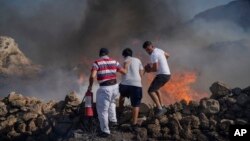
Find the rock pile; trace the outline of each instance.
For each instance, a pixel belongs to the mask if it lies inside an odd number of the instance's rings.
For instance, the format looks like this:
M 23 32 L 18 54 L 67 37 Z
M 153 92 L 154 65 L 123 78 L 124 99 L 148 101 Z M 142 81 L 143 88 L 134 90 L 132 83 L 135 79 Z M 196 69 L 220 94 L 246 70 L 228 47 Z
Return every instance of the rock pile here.
M 33 140 L 42 140 L 40 141 L 49 140 L 55 140 L 57 135 L 61 136 L 67 134 L 70 129 L 75 125 L 79 124 L 79 117 L 76 113 L 78 105 L 81 103 L 74 92 L 71 93 L 66 96 L 65 101 L 61 101 L 57 103 L 53 101 L 45 102 L 42 101 L 33 97 L 26 97 L 20 94 L 13 92 L 5 98 L 0 101 L 0 140 L 24 140 L 26 139 L 30 141 Z
M 199 141 L 220 140 L 229 140 L 229 129 L 230 125 L 238 124 L 240 125 L 249 124 L 250 116 L 250 86 L 244 89 L 238 88 L 231 89 L 221 82 L 215 82 L 210 88 L 212 94 L 210 98 L 202 98 L 199 102 L 193 101 L 187 102 L 183 100 L 174 104 L 167 106 L 168 111 L 165 115 L 156 118 L 154 115 L 154 108 L 142 103 L 140 116 L 143 116 L 147 118 L 141 125 L 141 127 L 136 128 L 133 130 L 127 126 L 129 124 L 131 117 L 131 108 L 127 107 L 123 115 L 119 116 L 120 126 L 116 131 L 113 131 L 113 135 L 107 139 L 101 139 L 96 137 L 99 127 L 97 118 L 89 124 L 83 128 L 83 118 L 82 114 L 84 110 L 80 101 L 74 92 L 67 95 L 63 101 L 57 102 L 52 101 L 44 102 L 33 97 L 26 97 L 16 93 L 11 93 L 5 98 L 0 100 L 0 140 L 25 140 L 29 141 L 60 140 L 69 140 L 73 141 L 82 140 L 164 140 L 195 140 Z M 83 129 L 92 129 L 90 132 Z M 86 119 L 85 121 L 90 122 Z
M 219 140 L 228 140 L 229 134 L 229 129 L 230 125 L 238 124 L 239 125 L 249 124 L 250 120 L 250 87 L 243 89 L 237 88 L 231 89 L 224 84 L 220 82 L 214 82 L 210 88 L 212 94 L 210 98 L 205 98 L 201 99 L 199 103 L 195 101 L 191 101 L 188 103 L 183 100 L 174 104 L 167 106 L 168 113 L 156 119 L 153 115 L 147 115 L 148 120 L 142 124 L 142 128 L 144 128 L 147 132 L 147 136 L 138 138 L 136 139 L 145 138 L 150 138 L 162 140 L 196 140 L 200 141 Z

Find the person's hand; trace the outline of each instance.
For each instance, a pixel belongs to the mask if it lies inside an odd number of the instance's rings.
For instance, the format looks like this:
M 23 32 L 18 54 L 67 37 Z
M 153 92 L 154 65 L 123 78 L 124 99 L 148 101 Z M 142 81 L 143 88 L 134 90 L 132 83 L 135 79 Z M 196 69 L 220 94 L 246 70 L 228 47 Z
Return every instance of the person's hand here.
M 92 87 L 90 86 L 89 85 L 87 91 L 92 91 Z
M 151 70 L 151 65 L 149 64 L 145 65 L 144 68 L 145 72 L 149 73 Z
M 132 63 L 131 60 L 125 62 L 126 65 L 130 65 Z
M 128 70 L 128 68 L 131 63 L 131 61 L 126 61 L 125 63 L 124 61 L 124 66 L 125 70 Z

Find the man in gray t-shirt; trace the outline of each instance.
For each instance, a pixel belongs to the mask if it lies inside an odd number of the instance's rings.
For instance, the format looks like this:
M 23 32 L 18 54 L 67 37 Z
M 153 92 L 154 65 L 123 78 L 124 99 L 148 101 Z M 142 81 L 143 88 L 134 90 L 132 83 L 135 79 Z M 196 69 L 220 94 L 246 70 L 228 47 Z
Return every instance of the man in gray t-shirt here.
M 125 98 L 125 97 L 130 98 L 131 104 L 133 106 L 132 121 L 132 126 L 137 126 L 137 121 L 139 113 L 139 107 L 141 102 L 142 96 L 142 88 L 141 77 L 143 73 L 143 66 L 141 62 L 138 58 L 132 57 L 132 50 L 129 48 L 125 48 L 127 49 L 124 49 L 122 54 L 125 59 L 124 64 L 128 65 L 123 67 L 127 68 L 127 72 L 126 74 L 122 76 L 122 80 L 120 85 L 119 86 L 120 96 L 119 103 L 119 107 L 122 111 Z

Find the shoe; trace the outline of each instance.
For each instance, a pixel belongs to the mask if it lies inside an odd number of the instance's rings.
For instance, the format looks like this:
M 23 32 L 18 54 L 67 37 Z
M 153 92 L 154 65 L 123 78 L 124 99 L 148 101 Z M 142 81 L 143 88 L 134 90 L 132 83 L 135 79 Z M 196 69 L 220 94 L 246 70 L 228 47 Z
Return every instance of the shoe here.
M 116 122 L 109 122 L 110 127 L 117 127 L 118 125 L 118 123 Z
M 111 130 L 112 128 L 112 130 L 117 128 L 118 127 L 118 123 L 116 122 L 109 122 L 109 126 Z
M 104 138 L 106 138 L 110 136 L 110 134 L 103 132 L 102 132 L 97 136 Z
M 109 126 L 111 131 L 112 132 L 116 130 L 117 130 L 118 127 L 118 123 L 116 122 L 109 122 Z
M 159 117 L 165 114 L 166 112 L 167 114 L 167 109 L 163 108 L 161 109 L 157 109 L 156 114 L 155 113 L 156 117 Z
M 132 132 L 136 132 L 136 129 L 140 127 L 140 125 L 136 124 L 132 125 L 130 125 L 129 130 Z

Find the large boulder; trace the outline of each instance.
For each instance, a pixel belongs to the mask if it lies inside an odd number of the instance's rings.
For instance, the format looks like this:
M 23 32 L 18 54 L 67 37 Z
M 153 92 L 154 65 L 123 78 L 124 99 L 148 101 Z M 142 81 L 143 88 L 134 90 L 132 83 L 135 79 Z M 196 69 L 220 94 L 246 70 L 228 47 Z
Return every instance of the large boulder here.
M 7 128 L 12 126 L 17 122 L 17 118 L 15 116 L 11 115 L 9 116 L 8 116 L 6 120 L 2 122 L 0 122 L 0 130 L 2 130 L 7 129 Z
M 221 82 L 216 82 L 212 84 L 210 88 L 210 90 L 212 93 L 211 98 L 212 98 L 216 99 L 230 94 L 231 92 L 231 88 L 229 87 L 225 84 Z
M 159 121 L 160 125 L 164 126 L 167 125 L 168 121 L 168 117 L 166 115 L 162 115 L 164 116 L 159 117 Z
M 189 107 L 187 111 L 189 110 L 191 113 L 189 113 L 189 114 L 193 113 L 191 114 L 197 114 L 197 113 L 199 110 L 199 102 L 195 101 L 190 101 L 188 107 Z
M 242 89 L 238 87 L 232 89 L 232 93 L 237 96 L 238 95 L 240 95 L 242 91 Z
M 37 104 L 41 103 L 43 102 L 35 97 L 25 97 L 27 102 L 26 106 L 27 105 L 29 107 L 33 106 Z
M 44 104 L 40 103 L 35 103 L 37 104 L 32 105 L 31 104 L 28 108 L 30 112 L 36 113 L 41 115 L 42 113 L 42 105 Z
M 245 125 L 249 123 L 245 120 L 243 119 L 236 119 L 235 122 L 236 125 Z
M 190 129 L 195 129 L 199 128 L 200 124 L 200 122 L 199 118 L 193 115 L 189 116 L 187 116 L 183 118 L 182 117 L 181 124 L 184 129 L 187 129 L 187 127 L 190 127 Z
M 182 103 L 178 102 L 177 102 L 172 105 L 170 105 L 170 109 L 171 108 L 173 112 L 178 112 L 183 110 L 183 106 Z
M 208 137 L 199 130 L 195 129 L 197 130 L 193 130 L 193 136 L 194 134 L 193 139 L 193 140 L 196 139 L 198 141 L 209 141 Z
M 206 114 L 215 114 L 219 112 L 220 110 L 220 105 L 218 101 L 213 99 L 207 99 L 205 98 L 200 101 L 201 111 Z
M 150 109 L 149 105 L 145 104 L 146 103 L 141 103 L 140 106 L 140 114 L 144 116 L 147 116 L 149 114 L 150 110 Z
M 180 131 L 180 127 L 181 129 L 179 121 L 176 119 L 172 117 L 169 119 L 169 127 L 171 134 L 175 135 L 179 135 Z
M 0 116 L 4 116 L 8 113 L 7 108 L 7 107 L 4 102 L 1 102 L 0 100 Z
M 163 135 L 163 137 L 169 137 L 169 135 L 170 129 L 167 127 L 163 127 L 161 130 L 161 131 Z
M 35 75 L 41 71 L 41 66 L 33 64 L 23 53 L 18 47 L 17 43 L 12 38 L 5 36 L 0 36 L 0 74 L 10 76 L 10 75 L 13 76 L 13 75 L 18 76 L 27 76 L 29 77 Z
M 11 131 L 7 133 L 7 136 L 10 138 L 8 139 L 16 138 L 20 136 L 20 133 L 17 133 L 13 128 Z
M 209 129 L 209 120 L 205 114 L 203 113 L 202 112 L 199 116 L 200 120 L 200 123 L 201 129 L 205 129 L 205 130 Z
M 242 92 L 250 96 L 250 86 L 247 87 L 242 90 Z
M 37 126 L 37 127 L 41 128 L 45 127 L 45 123 L 47 119 L 45 115 L 41 115 L 37 117 L 35 122 Z
M 221 133 L 227 135 L 229 135 L 229 130 L 230 126 L 235 124 L 233 120 L 226 119 L 222 119 L 220 122 L 219 126 L 220 130 Z
M 25 106 L 27 101 L 26 100 L 24 96 L 20 94 L 14 93 L 16 92 L 11 92 L 8 96 L 7 98 L 9 103 L 13 106 L 16 107 L 20 107 L 18 108 Z
M 80 103 L 81 103 L 78 97 L 77 98 L 77 94 L 74 92 L 70 92 L 67 96 L 66 94 L 65 101 L 67 109 L 68 108 L 72 108 L 70 109 L 74 108 L 73 109 L 77 107 L 77 105 L 78 107 Z
M 49 113 L 53 110 L 56 110 L 52 107 L 54 107 L 55 103 L 54 101 L 50 101 L 45 104 L 43 104 L 41 108 L 42 108 L 42 112 L 45 114 Z
M 161 129 L 160 125 L 154 124 L 148 124 L 147 129 L 149 135 L 151 135 L 151 136 L 156 138 L 161 136 L 161 131 L 160 133 Z
M 245 94 L 240 94 L 237 98 L 237 103 L 241 106 L 245 106 L 245 104 L 249 102 L 249 97 Z
M 35 132 L 37 129 L 37 127 L 35 123 L 35 120 L 32 120 L 28 122 L 27 127 L 27 132 L 31 134 L 33 133 L 31 132 Z
M 29 121 L 28 120 L 37 118 L 38 114 L 37 113 L 29 112 L 27 114 L 26 112 L 23 116 L 23 120 L 25 121 Z
M 188 140 L 192 139 L 193 134 L 192 133 L 191 128 L 187 128 L 185 129 L 180 131 L 180 136 L 185 139 L 189 139 Z
M 65 101 L 67 103 L 75 101 L 79 101 L 79 100 L 75 92 L 70 92 L 67 96 L 66 94 Z
M 147 140 L 147 129 L 145 128 L 137 128 L 135 129 L 136 135 L 136 140 L 142 140 L 140 141 Z
M 15 126 L 15 130 L 19 133 L 25 133 L 26 131 L 26 124 L 23 122 L 17 122 Z
M 211 117 L 209 120 L 209 126 L 210 124 L 209 129 L 212 130 L 216 130 L 217 125 L 217 121 L 213 118 Z

